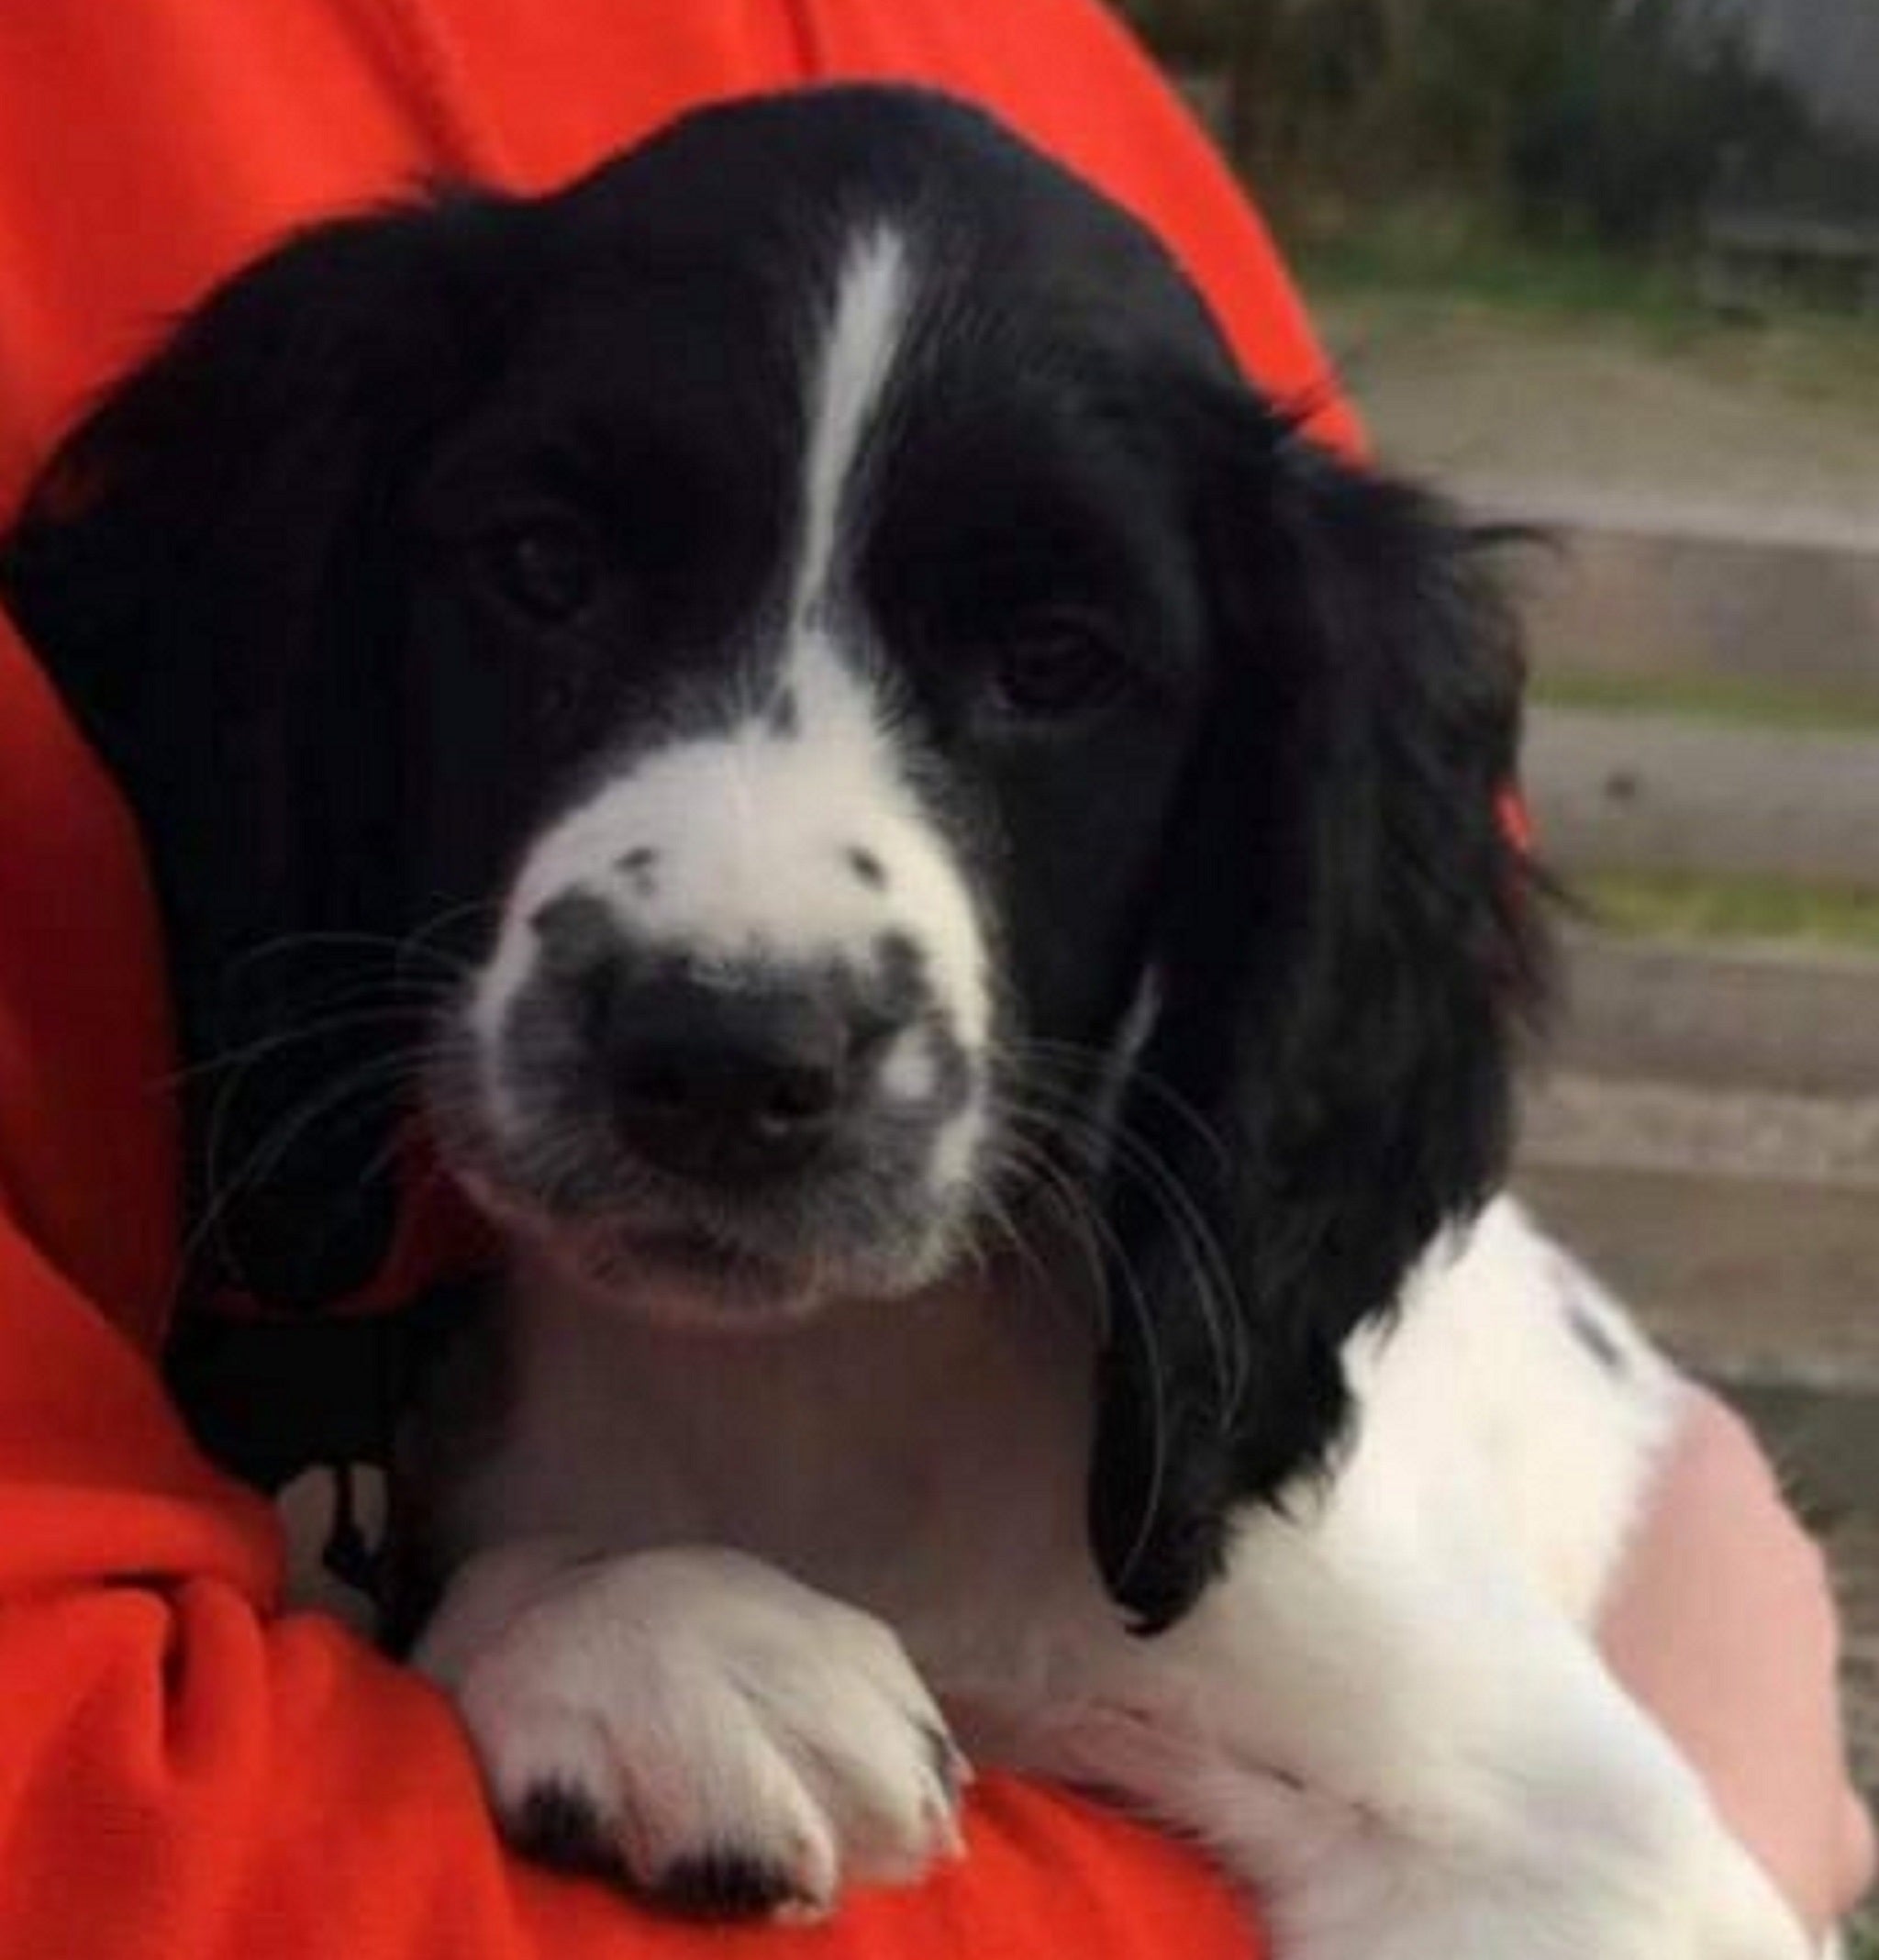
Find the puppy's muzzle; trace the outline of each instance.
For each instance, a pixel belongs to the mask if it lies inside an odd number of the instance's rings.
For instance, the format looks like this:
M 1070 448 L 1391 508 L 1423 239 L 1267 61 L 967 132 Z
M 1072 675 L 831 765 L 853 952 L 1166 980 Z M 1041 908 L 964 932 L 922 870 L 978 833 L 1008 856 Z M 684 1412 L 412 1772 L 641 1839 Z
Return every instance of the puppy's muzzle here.
M 885 1000 L 869 1000 L 828 973 L 649 963 L 600 919 L 589 900 L 563 896 L 532 919 L 543 969 L 565 995 L 619 1142 L 639 1163 L 691 1184 L 734 1189 L 810 1172 L 841 1136 L 867 1097 L 873 1063 L 909 1018 Z

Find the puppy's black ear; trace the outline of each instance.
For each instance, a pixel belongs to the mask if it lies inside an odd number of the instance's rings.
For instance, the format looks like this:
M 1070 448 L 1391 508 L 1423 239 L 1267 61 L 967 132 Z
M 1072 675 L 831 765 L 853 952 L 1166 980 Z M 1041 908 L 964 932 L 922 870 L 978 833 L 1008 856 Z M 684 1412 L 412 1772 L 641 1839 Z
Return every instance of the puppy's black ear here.
M 1168 1176 L 1119 1178 L 1111 1199 L 1116 1259 L 1092 1487 L 1092 1538 L 1111 1592 L 1149 1628 L 1189 1607 L 1221 1560 L 1232 1505 L 1278 1497 L 1288 1481 L 1323 1464 L 1349 1413 L 1340 1350 L 1360 1321 L 1388 1310 L 1415 1256 L 1491 1193 L 1505 1163 L 1515 1038 L 1539 997 L 1543 963 L 1535 894 L 1507 818 L 1516 767 L 1522 671 L 1517 632 L 1477 536 L 1429 496 L 1324 455 L 1251 399 L 1210 389 L 1193 423 L 1192 446 L 1207 460 L 1196 513 L 1208 565 L 1218 692 L 1170 849 L 1152 979 L 1160 1003 L 1122 1110 L 1137 1162 L 1158 1161 Z
M 398 485 L 427 435 L 488 369 L 504 309 L 490 273 L 509 207 L 494 199 L 460 197 L 324 225 L 296 237 L 217 290 L 68 440 L 41 476 L 0 554 L 0 585 L 24 631 L 139 818 L 165 919 L 184 1064 L 192 1216 L 200 1242 L 219 1248 L 217 1268 L 197 1278 L 233 1282 L 273 1300 L 316 1302 L 350 1287 L 372 1269 L 389 1222 L 388 1180 L 361 1175 L 381 1160 L 395 1098 L 370 1064 L 408 1025 L 358 1016 L 331 1041 L 285 1038 L 312 1010 L 306 963 L 317 936 L 395 934 L 406 921 L 399 864 Z M 324 1109 L 312 1099 L 345 1071 L 356 1094 Z

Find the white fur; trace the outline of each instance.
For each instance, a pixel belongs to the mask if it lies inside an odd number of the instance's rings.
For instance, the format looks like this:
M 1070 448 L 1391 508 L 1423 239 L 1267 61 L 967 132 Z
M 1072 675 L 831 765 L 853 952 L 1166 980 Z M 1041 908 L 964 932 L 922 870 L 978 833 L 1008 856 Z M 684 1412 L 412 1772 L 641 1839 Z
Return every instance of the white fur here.
M 839 274 L 827 334 L 816 363 L 802 489 L 803 519 L 791 605 L 792 620 L 799 627 L 828 601 L 833 580 L 843 571 L 839 550 L 858 462 L 888 387 L 908 310 L 910 281 L 906 243 L 896 232 L 884 227 L 864 232 L 851 242 Z
M 938 1078 L 939 1065 L 933 1054 L 930 1040 L 924 1030 L 897 1037 L 881 1066 L 880 1080 L 883 1090 L 889 1096 L 903 1102 L 918 1103 L 931 1094 Z
M 692 1625 L 707 1653 L 784 1571 L 818 1602 L 766 1621 L 784 1674 L 819 1659 L 832 1669 L 795 1712 L 806 1725 L 835 1721 L 845 1659 L 822 1618 L 836 1598 L 892 1626 L 973 1754 L 1103 1787 L 1199 1836 L 1262 1890 L 1288 1960 L 1802 1960 L 1807 1942 L 1771 1886 L 1716 1818 L 1696 1778 L 1606 1673 L 1585 1631 L 1678 1405 L 1679 1380 L 1606 1300 L 1595 1304 L 1627 1355 L 1617 1377 L 1566 1327 L 1559 1255 L 1505 1199 L 1416 1275 L 1395 1337 L 1364 1336 L 1351 1355 L 1362 1407 L 1354 1450 L 1320 1500 L 1290 1519 L 1248 1514 L 1225 1577 L 1171 1633 L 1144 1642 L 1119 1627 L 1087 1559 L 1083 1516 L 1091 1354 L 1076 1365 L 1078 1317 L 1059 1299 L 960 1287 L 891 1307 L 839 1310 L 783 1334 L 712 1344 L 593 1312 L 538 1272 L 521 1275 L 512 1327 L 511 1406 L 500 1442 L 460 1487 L 443 1534 L 451 1556 L 495 1547 L 530 1572 L 495 1608 L 478 1602 L 473 1555 L 421 1658 L 451 1679 L 491 1653 L 503 1661 L 461 1704 L 503 1800 L 521 1762 L 588 1789 L 629 1841 L 673 1842 L 730 1743 L 716 1732 L 626 1788 L 618 1758 L 571 1742 L 570 1709 L 628 1740 L 653 1697 L 607 1599 L 658 1591 L 644 1561 L 663 1547 L 736 1547 L 755 1561 L 721 1568 Z M 891 1723 L 852 1732 L 891 1783 L 898 1747 Z M 557 1540 L 609 1554 L 572 1575 Z M 859 1872 L 873 1854 L 865 1838 L 837 1856 Z

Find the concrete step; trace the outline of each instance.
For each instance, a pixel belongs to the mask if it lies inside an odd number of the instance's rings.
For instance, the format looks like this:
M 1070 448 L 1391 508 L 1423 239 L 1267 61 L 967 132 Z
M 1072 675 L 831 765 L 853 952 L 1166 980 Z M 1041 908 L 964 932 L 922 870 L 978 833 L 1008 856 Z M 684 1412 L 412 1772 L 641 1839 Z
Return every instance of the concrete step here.
M 1838 706 L 1870 721 L 1879 713 L 1879 525 L 1871 515 L 1796 510 L 1775 503 L 1712 506 L 1656 496 L 1589 496 L 1478 481 L 1462 485 L 1470 507 L 1541 526 L 1558 549 L 1531 555 L 1522 571 L 1531 649 L 1538 674 L 1715 689 L 1727 696 L 1787 693 L 1826 708 Z
M 1718 1381 L 1866 1399 L 1874 1413 L 1873 1478 L 1866 1496 L 1879 1502 L 1879 1192 L 1772 1179 L 1720 1177 L 1676 1171 L 1549 1166 L 1529 1159 L 1518 1185 L 1542 1218 L 1601 1272 L 1673 1349 Z
M 1677 1174 L 1731 1185 L 1752 1179 L 1869 1192 L 1879 1205 L 1879 1095 L 1812 1096 L 1618 1075 L 1575 1073 L 1562 1067 L 1536 1076 L 1526 1085 L 1522 1140 L 1525 1160 L 1551 1168 Z
M 1589 930 L 1570 930 L 1564 935 L 1563 1000 L 1551 1048 L 1564 1067 L 1615 1079 L 1639 1076 L 1706 1086 L 1834 1097 L 1879 1097 L 1879 956 L 1807 947 L 1627 939 Z
M 1546 1223 L 1592 1264 L 1680 1361 L 1745 1402 L 1820 1502 L 1879 1514 L 1879 1102 L 1695 1090 L 1686 1086 L 1564 1075 L 1534 1086 L 1528 1098 L 1515 1186 Z
M 1603 869 L 1767 877 L 1871 891 L 1879 890 L 1879 735 L 1818 733 L 1715 725 L 1677 716 L 1539 706 L 1529 717 L 1522 769 L 1544 854 L 1566 874 Z

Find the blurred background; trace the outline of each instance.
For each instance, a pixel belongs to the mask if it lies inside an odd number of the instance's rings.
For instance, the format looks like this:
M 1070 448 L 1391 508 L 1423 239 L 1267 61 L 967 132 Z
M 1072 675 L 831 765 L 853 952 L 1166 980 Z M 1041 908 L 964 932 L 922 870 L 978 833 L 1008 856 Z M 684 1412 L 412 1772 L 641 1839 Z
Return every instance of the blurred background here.
M 1847 1668 L 1862 1779 L 1879 1795 L 1879 0 L 1117 0 L 1251 184 L 1385 460 L 1438 480 L 1473 511 L 1545 524 L 1555 542 L 1522 562 L 1535 637 L 1528 778 L 1543 853 L 1589 908 L 1569 935 L 1568 1012 L 1548 1071 L 1530 1094 L 1519 1181 L 1540 1211 L 1592 1257 L 1678 1353 L 1751 1408 L 1836 1558 L 1852 1633 Z

